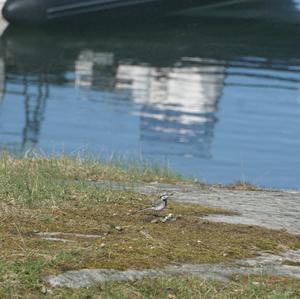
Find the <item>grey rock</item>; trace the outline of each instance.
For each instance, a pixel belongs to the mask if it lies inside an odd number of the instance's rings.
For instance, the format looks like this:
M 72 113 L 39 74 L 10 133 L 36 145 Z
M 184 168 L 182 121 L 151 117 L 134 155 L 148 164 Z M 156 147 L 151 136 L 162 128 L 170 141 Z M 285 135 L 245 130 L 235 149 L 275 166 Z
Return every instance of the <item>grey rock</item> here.
M 291 277 L 300 278 L 300 267 L 294 266 L 284 265 L 283 261 L 287 259 L 295 261 L 300 261 L 300 250 L 292 250 L 280 255 L 278 255 L 263 253 L 259 256 L 255 258 L 242 260 L 230 263 L 208 264 L 195 264 L 171 265 L 159 270 L 152 269 L 148 270 L 138 270 L 130 269 L 125 271 L 121 271 L 110 269 L 85 269 L 69 271 L 56 276 L 52 275 L 45 277 L 45 281 L 49 283 L 53 287 L 63 287 L 76 288 L 87 287 L 93 284 L 109 281 L 135 280 L 145 277 L 172 276 L 170 275 L 187 274 L 205 279 L 225 281 L 229 280 L 231 275 L 236 274 L 241 274 L 245 275 L 254 274 L 271 274 L 291 276 Z

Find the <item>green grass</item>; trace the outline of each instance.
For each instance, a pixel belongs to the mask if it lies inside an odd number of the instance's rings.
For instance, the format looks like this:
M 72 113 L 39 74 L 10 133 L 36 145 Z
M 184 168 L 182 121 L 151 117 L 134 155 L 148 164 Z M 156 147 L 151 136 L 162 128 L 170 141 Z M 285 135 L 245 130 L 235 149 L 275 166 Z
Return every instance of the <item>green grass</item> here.
M 103 162 L 90 159 L 85 160 L 61 156 L 52 158 L 40 157 L 17 158 L 3 153 L 0 157 L 0 200 L 3 202 L 25 202 L 35 204 L 42 204 L 53 201 L 67 201 L 76 198 L 83 201 L 87 198 L 90 199 L 109 201 L 113 198 L 114 202 L 125 198 L 136 197 L 132 192 L 119 189 L 117 193 L 109 188 L 99 188 L 91 185 L 89 181 L 113 181 L 121 184 L 126 183 L 146 181 L 177 182 L 181 177 L 177 174 L 167 169 L 154 166 L 133 164 L 121 165 L 121 162 Z
M 17 184 L 22 184 L 27 183 L 33 179 L 38 180 L 39 178 L 81 180 L 97 181 L 100 180 L 112 180 L 116 182 L 134 182 L 138 181 L 151 182 L 155 181 L 162 182 L 175 182 L 183 179 L 182 176 L 168 168 L 159 166 L 153 163 L 141 162 L 114 160 L 102 161 L 91 158 L 82 159 L 80 158 L 71 158 L 67 156 L 51 157 L 34 157 L 20 158 L 14 157 L 5 153 L 0 155 L 0 169 L 3 176 L 7 173 L 14 177 L 14 179 L 21 179 L 22 181 L 17 180 Z M 30 187 L 30 192 L 33 190 Z

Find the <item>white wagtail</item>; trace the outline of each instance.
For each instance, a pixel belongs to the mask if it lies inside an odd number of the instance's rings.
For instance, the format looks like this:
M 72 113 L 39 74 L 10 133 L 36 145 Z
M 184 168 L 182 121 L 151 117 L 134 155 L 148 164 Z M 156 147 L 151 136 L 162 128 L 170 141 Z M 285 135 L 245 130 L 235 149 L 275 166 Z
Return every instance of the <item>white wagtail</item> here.
M 147 207 L 136 211 L 133 213 L 136 213 L 147 210 L 160 211 L 164 209 L 167 205 L 167 203 L 169 196 L 167 193 L 163 193 L 158 201 L 152 202 L 150 207 Z M 174 194 L 169 194 L 172 195 Z

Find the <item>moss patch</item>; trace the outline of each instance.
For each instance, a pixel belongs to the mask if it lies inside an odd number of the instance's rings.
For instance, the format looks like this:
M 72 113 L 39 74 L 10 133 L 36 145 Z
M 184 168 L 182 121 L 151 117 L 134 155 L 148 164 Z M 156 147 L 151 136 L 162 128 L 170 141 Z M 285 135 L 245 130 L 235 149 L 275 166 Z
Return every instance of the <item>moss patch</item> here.
M 300 267 L 300 261 L 297 262 L 297 261 L 286 260 L 282 263 L 285 265 L 293 266 L 298 267 Z
M 251 226 L 235 225 L 202 221 L 201 216 L 212 213 L 229 213 L 225 211 L 189 204 L 170 203 L 169 207 L 163 211 L 163 215 L 170 213 L 178 216 L 177 221 L 152 223 L 150 221 L 158 217 L 150 212 L 143 212 L 134 214 L 130 212 L 147 204 L 149 198 L 140 198 L 135 193 L 135 198 L 131 198 L 132 194 L 128 193 L 130 200 L 125 197 L 125 192 L 123 201 L 104 201 L 99 202 L 93 199 L 83 201 L 79 199 L 73 198 L 68 201 L 38 206 L 25 204 L 10 205 L 2 204 L 1 209 L 1 225 L 0 229 L 1 241 L 0 255 L 9 260 L 16 260 L 23 256 L 47 256 L 51 258 L 62 255 L 66 258 L 48 268 L 44 268 L 45 272 L 58 272 L 62 269 L 95 268 L 112 268 L 116 269 L 139 268 L 155 268 L 174 263 L 190 263 L 217 262 L 254 256 L 260 250 L 279 252 L 282 247 L 300 248 L 300 237 L 294 236 L 282 231 L 277 231 Z M 101 238 L 84 238 L 75 236 L 65 235 L 61 238 L 67 239 L 72 242 L 51 241 L 43 240 L 35 235 L 34 231 L 91 234 L 101 235 Z M 114 191 L 115 197 L 118 198 L 118 191 Z

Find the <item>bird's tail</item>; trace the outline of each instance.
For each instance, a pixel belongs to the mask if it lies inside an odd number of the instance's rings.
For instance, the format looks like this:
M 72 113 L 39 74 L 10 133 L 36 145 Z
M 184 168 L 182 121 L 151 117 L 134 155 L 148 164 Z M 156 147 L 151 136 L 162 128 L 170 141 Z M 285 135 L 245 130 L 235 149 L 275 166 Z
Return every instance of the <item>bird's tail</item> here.
M 131 213 L 131 214 L 135 214 L 146 210 L 151 210 L 151 207 L 147 207 L 147 208 L 140 209 Z

